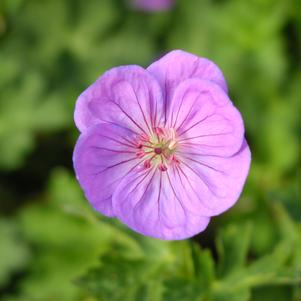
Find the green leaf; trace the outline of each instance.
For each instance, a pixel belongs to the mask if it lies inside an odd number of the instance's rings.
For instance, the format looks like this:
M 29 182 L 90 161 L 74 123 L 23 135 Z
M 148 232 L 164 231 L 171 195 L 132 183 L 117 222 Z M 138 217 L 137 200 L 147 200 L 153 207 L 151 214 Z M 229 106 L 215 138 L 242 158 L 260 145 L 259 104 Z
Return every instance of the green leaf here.
M 115 246 L 114 250 L 102 257 L 100 267 L 91 270 L 83 277 L 76 282 L 81 286 L 85 288 L 89 291 L 99 300 L 105 300 L 120 301 L 124 300 L 133 301 L 144 301 L 161 300 L 161 292 L 162 288 L 158 277 L 154 277 L 158 272 L 152 263 L 142 259 L 130 259 L 123 256 L 121 251 L 118 246 Z
M 297 299 L 293 299 L 292 294 L 292 288 L 289 286 L 268 286 L 264 287 L 260 287 L 252 290 L 252 299 L 250 300 L 259 301 L 276 301 L 274 300 L 280 301 L 295 300 L 299 300 Z
M 215 264 L 211 254 L 210 250 L 205 250 L 201 249 L 198 245 L 194 244 L 191 244 L 192 254 L 191 254 L 193 262 L 194 270 L 195 274 L 195 278 L 200 287 L 203 291 L 207 291 L 211 289 L 213 281 L 214 281 L 215 277 Z
M 66 108 L 60 100 L 52 94 L 45 96 L 43 92 L 45 88 L 45 82 L 39 73 L 35 72 L 28 72 L 26 77 L 21 79 L 19 85 L 14 87 L 12 83 L 4 87 L 3 92 L 0 96 L 0 140 L 1 138 L 0 150 L 1 154 L 0 159 L 0 168 L 10 169 L 14 169 L 20 166 L 24 161 L 25 156 L 34 148 L 35 141 L 34 136 L 37 131 L 47 131 L 60 129 L 65 126 L 68 119 L 66 112 Z
M 172 300 L 177 301 L 203 301 L 207 300 L 206 297 L 205 292 L 200 289 L 199 283 L 196 281 L 189 281 L 188 279 L 182 278 L 176 278 L 170 277 L 172 278 L 167 279 L 165 283 L 165 288 L 163 300 L 166 301 Z
M 17 224 L 11 220 L 5 219 L 0 219 L 0 288 L 6 284 L 9 280 L 11 275 L 15 272 L 22 270 L 28 263 L 30 256 L 29 250 L 26 243 L 22 238 L 21 240 L 19 230 Z
M 249 246 L 250 242 L 251 234 L 251 226 L 249 222 L 244 224 L 231 224 L 226 227 L 220 231 L 216 242 L 219 255 L 219 259 L 218 266 L 219 277 L 224 277 L 244 267 Z
M 23 235 L 26 239 L 33 247 L 34 252 L 26 276 L 22 281 L 19 289 L 23 296 L 27 298 L 46 301 L 52 299 L 57 300 L 76 301 L 81 291 L 71 282 L 89 267 L 96 263 L 100 254 L 104 253 L 110 246 L 109 242 L 112 236 L 119 240 L 118 231 L 102 223 L 95 218 L 91 218 L 92 212 L 88 213 L 79 214 L 80 208 L 85 208 L 84 200 L 74 177 L 64 170 L 60 169 L 53 174 L 55 178 L 51 182 L 49 194 L 49 198 L 41 203 L 36 203 L 28 206 L 20 212 L 19 219 Z M 74 199 L 74 209 L 66 209 L 63 202 L 64 196 L 70 205 Z M 86 208 L 90 205 L 86 204 Z
M 234 289 L 230 288 L 225 286 L 219 287 L 215 289 L 212 293 L 212 299 L 210 300 L 217 301 L 249 301 L 250 299 L 251 293 L 249 289 L 247 288 Z

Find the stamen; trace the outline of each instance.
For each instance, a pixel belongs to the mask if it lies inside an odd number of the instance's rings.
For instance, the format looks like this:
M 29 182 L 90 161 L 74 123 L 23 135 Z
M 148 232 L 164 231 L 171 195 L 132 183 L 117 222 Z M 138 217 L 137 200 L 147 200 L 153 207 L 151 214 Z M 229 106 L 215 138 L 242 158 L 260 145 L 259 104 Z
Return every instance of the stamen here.
M 145 142 L 149 142 L 149 140 L 150 140 L 148 135 L 144 133 L 143 133 L 141 134 L 140 135 L 140 139 Z
M 165 134 L 163 129 L 159 127 L 155 127 L 154 130 L 156 134 L 160 136 L 164 136 Z
M 151 168 L 149 167 L 154 166 L 163 172 L 167 170 L 169 164 L 178 164 L 180 163 L 178 159 L 176 159 L 174 155 L 177 147 L 176 133 L 174 129 L 168 129 L 159 127 L 155 127 L 153 129 L 154 133 L 150 136 L 144 133 L 138 136 L 136 141 L 137 151 L 136 156 L 139 158 L 144 158 L 143 167 L 146 168 Z
M 167 170 L 167 166 L 165 164 L 161 163 L 158 165 L 159 170 L 162 171 L 162 172 Z
M 178 164 L 181 162 L 173 155 L 171 158 L 171 162 Z
M 172 140 L 172 142 L 171 140 L 168 146 L 168 147 L 170 150 L 174 149 L 176 145 L 176 141 L 174 140 Z
M 136 154 L 136 155 L 138 158 L 142 158 L 146 155 L 145 151 L 141 149 L 142 150 L 139 150 Z
M 151 167 L 151 160 L 149 159 L 147 160 L 145 160 L 143 164 L 145 166 L 143 167 L 147 169 Z
M 152 149 L 154 149 L 154 147 L 149 145 L 142 144 L 142 147 Z

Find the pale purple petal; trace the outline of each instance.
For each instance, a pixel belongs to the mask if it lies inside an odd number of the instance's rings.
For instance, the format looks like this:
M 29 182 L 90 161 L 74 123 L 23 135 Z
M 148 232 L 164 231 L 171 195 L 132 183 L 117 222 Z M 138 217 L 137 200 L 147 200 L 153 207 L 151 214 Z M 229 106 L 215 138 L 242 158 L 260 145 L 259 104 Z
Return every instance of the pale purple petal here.
M 132 132 L 122 127 L 109 124 L 99 124 L 82 133 L 75 147 L 73 158 L 74 166 L 77 178 L 83 189 L 86 197 L 95 209 L 108 216 L 114 216 L 112 209 L 112 194 L 123 177 L 141 162 L 137 159 L 135 146 L 133 142 L 135 138 Z
M 76 125 L 79 130 L 79 131 L 83 132 L 94 125 L 99 123 L 100 121 L 94 116 L 92 111 L 88 108 L 89 104 L 94 97 L 93 95 L 94 91 L 96 88 L 96 83 L 95 83 L 90 86 L 83 92 L 81 93 L 76 102 L 76 105 L 74 115 L 74 120 Z
M 107 72 L 81 94 L 77 101 L 74 118 L 77 126 L 81 132 L 96 124 L 105 122 L 120 125 L 126 127 L 136 133 L 152 133 L 152 128 L 160 124 L 163 114 L 163 104 L 162 93 L 156 79 L 147 71 L 141 67 L 132 65 L 113 68 Z
M 169 103 L 177 86 L 183 81 L 190 78 L 197 78 L 211 81 L 217 84 L 227 93 L 227 84 L 221 71 L 218 66 L 208 59 L 199 57 L 181 50 L 175 50 L 170 52 L 157 61 L 152 64 L 147 68 L 158 80 L 164 92 L 165 104 L 165 112 L 167 115 L 169 108 Z
M 146 11 L 159 11 L 166 10 L 170 8 L 174 5 L 174 0 L 130 0 L 132 5 L 134 8 Z
M 188 211 L 185 204 L 186 200 L 179 197 L 176 193 L 174 185 L 178 184 L 171 181 L 168 171 L 162 172 L 156 168 L 151 168 L 140 171 L 135 169 L 124 178 L 113 195 L 113 205 L 114 211 L 117 217 L 128 226 L 136 231 L 145 235 L 167 240 L 171 240 L 184 239 L 192 236 L 204 230 L 207 226 L 209 222 L 209 218 L 196 211 L 192 212 Z
M 179 155 L 178 159 L 180 163 L 174 167 L 173 177 L 172 181 L 179 184 L 174 185 L 177 193 L 187 207 L 192 212 L 197 212 L 205 216 L 212 216 L 217 215 L 225 211 L 235 204 L 240 195 L 248 173 L 250 165 L 251 157 L 250 150 L 245 140 L 241 148 L 238 153 L 230 157 L 224 157 L 211 155 L 205 156 L 197 153 L 184 155 Z
M 190 79 L 181 83 L 176 90 L 170 105 L 170 112 L 167 122 L 168 127 L 175 129 L 178 137 L 179 149 L 179 153 L 187 152 L 188 153 L 208 154 L 213 155 L 230 156 L 237 152 L 240 148 L 243 140 L 244 132 L 244 125 L 240 114 L 229 99 L 226 93 L 217 85 L 209 81 L 194 79 Z

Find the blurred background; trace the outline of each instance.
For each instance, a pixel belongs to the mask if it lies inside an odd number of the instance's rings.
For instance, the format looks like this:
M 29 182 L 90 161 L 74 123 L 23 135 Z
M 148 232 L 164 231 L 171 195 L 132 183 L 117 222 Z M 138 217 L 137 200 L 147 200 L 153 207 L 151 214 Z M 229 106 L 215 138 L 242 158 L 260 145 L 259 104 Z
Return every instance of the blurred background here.
M 301 2 L 297 0 L 178 0 L 167 10 L 154 12 L 135 9 L 128 2 L 119 0 L 0 0 L 0 301 L 120 301 L 301 301 L 301 166 L 300 161 L 301 115 Z M 124 64 L 137 64 L 147 67 L 151 62 L 171 49 L 182 49 L 213 60 L 221 67 L 229 84 L 231 98 L 244 117 L 247 137 L 253 156 L 250 174 L 238 204 L 225 214 L 214 218 L 207 230 L 191 240 L 167 242 L 143 237 L 128 230 L 115 220 L 104 218 L 91 209 L 75 179 L 72 166 L 72 153 L 78 134 L 73 122 L 74 102 L 80 93 L 108 68 Z

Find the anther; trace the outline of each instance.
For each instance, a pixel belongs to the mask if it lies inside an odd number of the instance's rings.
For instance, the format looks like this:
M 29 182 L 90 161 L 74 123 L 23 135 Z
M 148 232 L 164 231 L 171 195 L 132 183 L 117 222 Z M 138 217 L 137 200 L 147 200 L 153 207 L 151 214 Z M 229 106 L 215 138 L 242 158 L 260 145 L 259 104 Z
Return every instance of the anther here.
M 167 170 L 167 168 L 165 164 L 161 163 L 158 165 L 159 170 L 162 171 L 162 172 Z
M 146 154 L 144 150 L 139 150 L 136 154 L 137 157 L 139 158 L 143 158 L 145 155 Z
M 147 134 L 143 133 L 141 134 L 139 135 L 141 136 L 139 136 L 142 141 L 149 142 L 149 136 Z
M 143 164 L 144 168 L 148 169 L 149 168 L 151 167 L 151 160 L 147 159 L 149 160 L 145 160 Z
M 171 157 L 171 161 L 174 163 L 179 164 L 180 162 L 174 155 Z
M 163 129 L 159 127 L 155 127 L 154 130 L 156 134 L 160 136 L 164 136 L 164 134 L 165 134 Z

